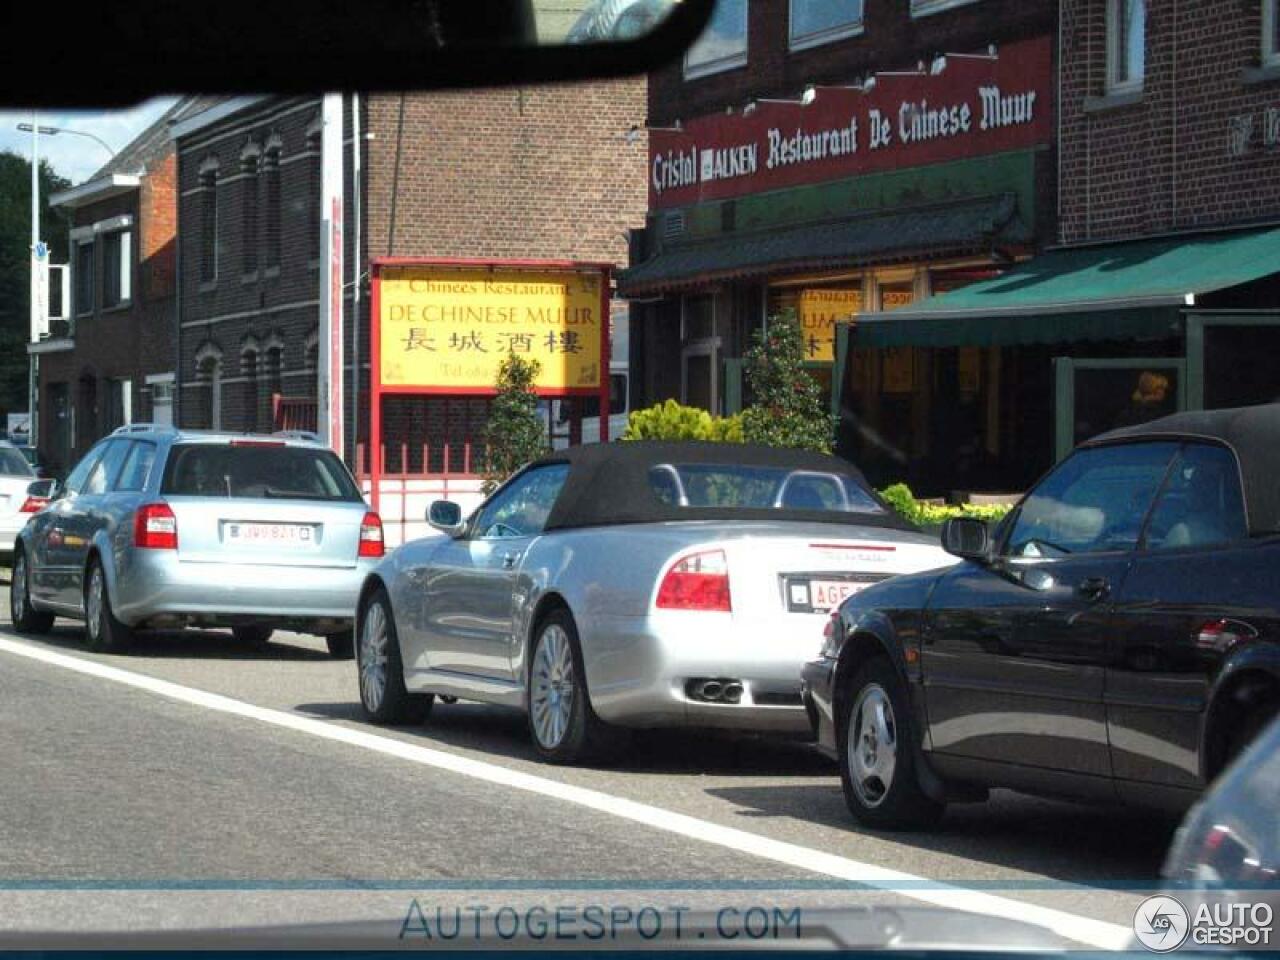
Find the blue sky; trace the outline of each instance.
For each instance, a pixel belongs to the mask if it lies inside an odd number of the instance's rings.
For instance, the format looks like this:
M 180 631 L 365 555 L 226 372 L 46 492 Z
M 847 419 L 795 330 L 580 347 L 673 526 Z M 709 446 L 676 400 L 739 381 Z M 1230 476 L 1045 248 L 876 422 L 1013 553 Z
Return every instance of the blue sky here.
M 116 111 L 57 111 L 41 112 L 38 116 L 41 125 L 67 128 L 94 133 L 117 151 L 154 121 L 175 101 L 176 97 L 163 97 L 150 100 L 129 109 Z M 85 137 L 70 135 L 40 136 L 40 154 L 51 163 L 55 171 L 71 180 L 73 184 L 81 183 L 109 159 L 108 153 L 95 141 Z M 17 124 L 30 122 L 30 111 L 0 110 L 0 151 L 9 151 L 30 157 L 31 135 L 15 130 Z

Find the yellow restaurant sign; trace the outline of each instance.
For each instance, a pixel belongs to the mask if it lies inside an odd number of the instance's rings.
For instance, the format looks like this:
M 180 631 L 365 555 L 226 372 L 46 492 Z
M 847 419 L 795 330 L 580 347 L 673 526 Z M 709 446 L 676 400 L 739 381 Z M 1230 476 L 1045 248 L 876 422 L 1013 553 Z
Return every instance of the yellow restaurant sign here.
M 493 390 L 501 360 L 510 352 L 538 361 L 540 369 L 535 386 L 543 393 L 601 388 L 602 274 L 594 272 L 443 266 L 435 264 L 383 265 L 379 273 L 380 371 L 384 388 L 415 388 L 430 392 L 472 392 Z
M 798 299 L 799 319 L 805 343 L 805 361 L 834 363 L 835 357 L 834 349 L 836 324 L 850 319 L 862 309 L 862 293 L 860 289 L 805 289 L 800 292 Z

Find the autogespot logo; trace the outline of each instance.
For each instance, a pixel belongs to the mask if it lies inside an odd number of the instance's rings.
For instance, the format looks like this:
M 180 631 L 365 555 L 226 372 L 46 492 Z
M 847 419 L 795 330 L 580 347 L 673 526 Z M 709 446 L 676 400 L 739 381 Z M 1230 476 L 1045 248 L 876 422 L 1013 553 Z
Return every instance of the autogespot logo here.
M 1190 926 L 1190 917 L 1182 903 L 1170 896 L 1158 895 L 1145 899 L 1136 910 L 1133 921 L 1135 935 L 1144 947 L 1154 952 L 1163 953 L 1177 949 L 1187 938 Z

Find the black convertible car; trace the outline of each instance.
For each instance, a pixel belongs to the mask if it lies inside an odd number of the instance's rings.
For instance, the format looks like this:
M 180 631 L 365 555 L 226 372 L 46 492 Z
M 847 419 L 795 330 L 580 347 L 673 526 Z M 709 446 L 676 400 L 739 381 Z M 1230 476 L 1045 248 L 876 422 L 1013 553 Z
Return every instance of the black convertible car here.
M 991 786 L 1049 795 L 1185 808 L 1280 708 L 1280 403 L 1256 407 L 1180 414 L 1100 436 L 1082 445 L 1043 478 L 992 533 L 976 519 L 951 520 L 942 531 L 944 546 L 964 562 L 944 570 L 895 578 L 851 596 L 833 616 L 823 654 L 804 668 L 805 702 L 822 747 L 838 756 L 847 804 L 860 822 L 879 827 L 921 827 L 939 818 L 947 801 L 979 800 Z

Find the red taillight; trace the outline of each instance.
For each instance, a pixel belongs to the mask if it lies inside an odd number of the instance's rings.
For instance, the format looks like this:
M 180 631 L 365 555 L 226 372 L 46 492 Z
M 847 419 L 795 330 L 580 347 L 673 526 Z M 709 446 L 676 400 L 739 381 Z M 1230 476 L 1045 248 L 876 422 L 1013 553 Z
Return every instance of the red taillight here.
M 666 573 L 659 588 L 656 604 L 657 608 L 730 612 L 732 608 L 726 556 L 720 549 L 686 555 L 675 562 Z
M 135 533 L 134 542 L 136 547 L 150 549 L 178 549 L 178 535 L 176 518 L 169 506 L 164 503 L 153 503 L 140 506 L 135 515 Z
M 384 545 L 383 528 L 379 515 L 372 511 L 368 511 L 361 522 L 358 555 L 362 558 L 381 558 L 385 552 Z
M 19 509 L 19 513 L 37 513 L 49 504 L 49 498 L 28 496 Z

